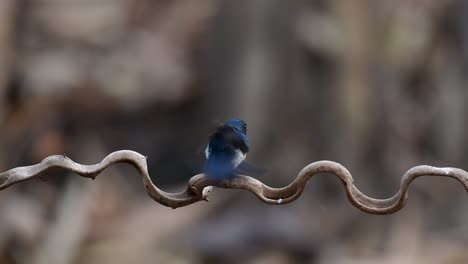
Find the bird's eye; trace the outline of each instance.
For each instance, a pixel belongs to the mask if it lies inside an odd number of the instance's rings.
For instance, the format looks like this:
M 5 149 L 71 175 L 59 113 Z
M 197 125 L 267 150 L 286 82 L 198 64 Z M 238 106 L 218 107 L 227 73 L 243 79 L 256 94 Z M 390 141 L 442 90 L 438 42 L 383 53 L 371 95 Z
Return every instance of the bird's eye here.
M 242 127 L 245 132 L 247 131 L 247 125 L 245 124 L 244 123 Z

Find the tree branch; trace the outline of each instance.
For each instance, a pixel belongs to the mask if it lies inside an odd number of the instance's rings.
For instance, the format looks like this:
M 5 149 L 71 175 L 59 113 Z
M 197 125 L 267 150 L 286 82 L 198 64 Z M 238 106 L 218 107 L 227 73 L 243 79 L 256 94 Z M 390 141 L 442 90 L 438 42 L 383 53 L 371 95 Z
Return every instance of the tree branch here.
M 346 168 L 338 163 L 330 161 L 318 161 L 310 164 L 300 171 L 298 175 L 288 186 L 281 188 L 272 188 L 251 177 L 243 175 L 238 175 L 228 180 L 214 180 L 207 178 L 205 174 L 197 174 L 190 179 L 186 190 L 179 193 L 170 193 L 160 190 L 150 179 L 147 166 L 146 157 L 136 152 L 128 150 L 121 150 L 112 153 L 105 157 L 100 163 L 93 165 L 83 165 L 75 162 L 66 156 L 60 155 L 49 156 L 38 164 L 29 166 L 14 168 L 0 174 L 0 191 L 16 183 L 37 177 L 47 169 L 57 167 L 72 171 L 83 177 L 93 179 L 109 166 L 115 163 L 128 163 L 135 167 L 143 177 L 144 185 L 149 196 L 158 203 L 173 208 L 183 207 L 203 200 L 207 201 L 213 186 L 222 188 L 243 189 L 251 191 L 262 201 L 269 204 L 285 204 L 296 200 L 302 193 L 308 181 L 314 176 L 320 173 L 329 173 L 338 177 L 344 185 L 349 200 L 354 206 L 363 211 L 372 214 L 392 214 L 403 208 L 408 198 L 408 188 L 412 181 L 421 176 L 436 176 L 453 178 L 457 180 L 468 190 L 468 172 L 457 168 L 439 168 L 425 165 L 413 167 L 402 176 L 399 191 L 389 199 L 375 199 L 367 196 L 359 191 L 354 185 L 352 176 Z

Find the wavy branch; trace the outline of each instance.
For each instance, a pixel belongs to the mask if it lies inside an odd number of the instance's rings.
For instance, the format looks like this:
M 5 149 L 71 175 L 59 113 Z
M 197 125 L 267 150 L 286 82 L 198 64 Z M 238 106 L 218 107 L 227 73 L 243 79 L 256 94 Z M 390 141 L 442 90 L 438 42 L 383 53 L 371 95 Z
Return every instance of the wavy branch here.
M 94 165 L 82 165 L 63 155 L 56 155 L 48 157 L 38 164 L 34 165 L 14 168 L 0 174 L 0 191 L 16 183 L 37 177 L 43 172 L 51 168 L 61 168 L 72 171 L 83 177 L 93 179 L 109 166 L 115 163 L 128 163 L 135 167 L 142 176 L 145 188 L 150 197 L 160 204 L 173 208 L 183 207 L 199 201 L 207 200 L 213 186 L 225 188 L 250 190 L 262 201 L 269 204 L 285 204 L 296 200 L 302 193 L 309 180 L 314 176 L 320 173 L 329 173 L 335 175 L 343 182 L 349 201 L 356 207 L 365 212 L 373 214 L 392 214 L 403 208 L 408 198 L 408 189 L 412 181 L 421 176 L 436 176 L 453 178 L 457 180 L 468 190 L 468 172 L 457 168 L 439 168 L 425 165 L 413 167 L 402 176 L 399 191 L 389 199 L 377 199 L 369 197 L 359 191 L 353 183 L 352 175 L 345 167 L 338 163 L 330 161 L 318 161 L 310 164 L 300 171 L 298 175 L 288 186 L 281 188 L 272 188 L 251 177 L 243 175 L 237 175 L 231 179 L 220 181 L 210 179 L 204 174 L 199 174 L 192 177 L 185 191 L 178 193 L 170 193 L 162 191 L 151 181 L 148 171 L 146 157 L 136 152 L 128 150 L 122 150 L 111 153 L 99 163 Z

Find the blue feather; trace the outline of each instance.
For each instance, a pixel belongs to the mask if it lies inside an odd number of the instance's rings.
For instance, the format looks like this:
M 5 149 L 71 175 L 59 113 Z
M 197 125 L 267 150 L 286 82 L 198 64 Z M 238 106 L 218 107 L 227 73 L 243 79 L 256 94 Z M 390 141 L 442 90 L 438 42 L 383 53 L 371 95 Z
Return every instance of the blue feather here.
M 249 144 L 246 132 L 246 125 L 244 121 L 236 119 L 232 119 L 225 124 L 218 126 L 215 132 L 210 136 L 208 145 L 206 151 L 206 155 L 207 161 L 205 169 L 208 176 L 215 179 L 225 179 L 234 175 L 234 171 L 245 158 L 246 153 L 249 151 Z
M 207 162 L 206 171 L 208 176 L 212 178 L 219 179 L 223 179 L 228 178 L 232 176 L 234 171 L 234 168 L 232 164 L 233 155 L 228 153 L 211 153 L 209 158 Z

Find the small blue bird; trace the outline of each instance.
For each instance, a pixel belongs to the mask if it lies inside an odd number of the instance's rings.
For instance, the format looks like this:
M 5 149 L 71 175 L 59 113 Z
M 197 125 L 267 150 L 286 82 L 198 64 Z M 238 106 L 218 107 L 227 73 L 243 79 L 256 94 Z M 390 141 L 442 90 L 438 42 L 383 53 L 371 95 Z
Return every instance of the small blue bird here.
M 205 150 L 205 155 L 207 160 L 206 167 L 206 172 L 209 178 L 221 180 L 232 177 L 236 168 L 245 160 L 247 152 L 249 151 L 249 142 L 247 136 L 247 125 L 243 120 L 237 119 L 231 119 L 226 123 L 218 126 L 213 134 L 210 135 L 208 145 Z

